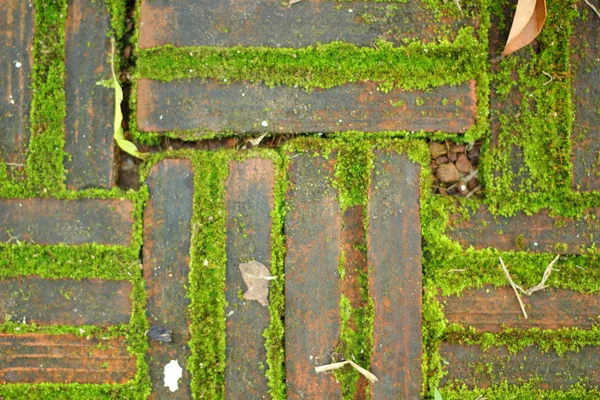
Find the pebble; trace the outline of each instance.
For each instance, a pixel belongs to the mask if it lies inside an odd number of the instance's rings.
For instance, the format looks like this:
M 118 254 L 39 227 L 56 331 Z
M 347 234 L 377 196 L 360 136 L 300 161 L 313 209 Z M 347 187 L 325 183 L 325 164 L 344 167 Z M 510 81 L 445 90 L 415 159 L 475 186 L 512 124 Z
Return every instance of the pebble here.
M 430 150 L 432 159 L 433 158 L 437 158 L 443 155 L 447 154 L 447 147 L 443 144 L 436 142 L 430 142 L 429 145 Z
M 460 179 L 460 174 L 456 168 L 453 164 L 449 163 L 450 164 L 444 164 L 440 165 L 436 171 L 435 175 L 441 182 L 446 183 L 454 183 Z
M 464 154 L 460 154 L 457 159 L 455 164 L 458 171 L 464 174 L 468 174 L 470 171 L 470 165 L 467 156 Z

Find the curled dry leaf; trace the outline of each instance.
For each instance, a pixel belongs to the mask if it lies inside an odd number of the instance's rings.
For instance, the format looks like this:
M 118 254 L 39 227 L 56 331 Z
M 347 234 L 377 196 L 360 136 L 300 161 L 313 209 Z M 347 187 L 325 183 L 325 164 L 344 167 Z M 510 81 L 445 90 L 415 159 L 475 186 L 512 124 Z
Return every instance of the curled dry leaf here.
M 514 18 L 506 45 L 501 57 L 503 57 L 516 51 L 532 42 L 538 36 L 541 31 L 546 19 L 546 0 L 519 0 L 517 6 Z
M 240 269 L 244 281 L 248 289 L 242 297 L 247 300 L 257 300 L 262 306 L 267 306 L 268 304 L 269 281 L 277 278 L 270 276 L 269 271 L 264 265 L 257 261 L 249 261 L 251 262 L 239 264 Z

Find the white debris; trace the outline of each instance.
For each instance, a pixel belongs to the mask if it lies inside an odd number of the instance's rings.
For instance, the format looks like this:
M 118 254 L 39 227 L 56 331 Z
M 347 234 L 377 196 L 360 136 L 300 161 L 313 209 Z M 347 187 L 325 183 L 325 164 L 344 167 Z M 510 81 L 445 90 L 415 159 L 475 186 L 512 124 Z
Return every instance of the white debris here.
M 178 381 L 182 376 L 183 369 L 179 365 L 177 360 L 171 360 L 164 368 L 164 386 L 169 388 L 172 393 L 178 390 Z
M 269 125 L 267 121 L 262 121 L 261 125 L 264 127 L 267 127 Z
M 18 61 L 13 62 L 15 63 L 15 67 L 18 68 L 19 68 L 23 65 Z

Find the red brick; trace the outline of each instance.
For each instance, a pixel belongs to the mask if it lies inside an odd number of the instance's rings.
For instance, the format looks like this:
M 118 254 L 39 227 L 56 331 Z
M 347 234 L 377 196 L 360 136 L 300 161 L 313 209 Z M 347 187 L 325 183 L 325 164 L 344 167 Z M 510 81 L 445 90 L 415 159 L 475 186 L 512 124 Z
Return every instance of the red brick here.
M 33 44 L 34 28 L 34 13 L 33 2 L 14 0 L 0 0 L 0 43 L 2 43 L 2 50 L 0 54 L 0 133 L 0 161 L 16 164 L 8 166 L 9 170 L 26 162 L 28 144 L 30 136 L 30 107 L 32 99 L 31 82 L 30 78 L 33 62 L 31 49 Z
M 172 342 L 165 343 L 150 339 L 147 360 L 152 381 L 152 390 L 151 399 L 191 399 L 190 382 L 191 378 L 187 365 L 187 360 L 191 353 L 186 343 L 190 340 L 188 306 L 190 302 L 186 292 L 189 271 L 191 236 L 191 223 L 193 203 L 193 172 L 191 162 L 186 160 L 165 159 L 153 167 L 146 182 L 149 188 L 150 200 L 144 212 L 144 230 L 143 263 L 147 297 L 147 316 L 149 325 L 172 330 Z M 174 393 L 164 386 L 164 367 L 172 360 L 176 360 L 184 371 L 178 390 Z
M 65 62 L 66 78 L 65 88 L 67 115 L 65 120 L 66 134 L 65 150 L 71 157 L 64 162 L 67 172 L 66 185 L 71 189 L 81 189 L 97 187 L 108 188 L 112 187 L 116 180 L 113 137 L 114 103 L 114 89 L 96 85 L 99 80 L 112 79 L 109 62 L 111 48 L 109 34 L 111 27 L 111 18 L 104 1 L 69 0 L 66 28 L 66 58 Z
M 124 383 L 133 379 L 136 372 L 136 358 L 128 352 L 126 343 L 123 338 L 104 340 L 93 338 L 89 339 L 72 335 L 53 335 L 28 333 L 19 335 L 5 334 L 0 334 L 0 383 L 86 383 L 91 384 L 114 383 Z
M 590 329 L 597 321 L 600 304 L 600 296 L 575 292 L 567 290 L 554 288 L 534 293 L 530 296 L 521 296 L 529 318 L 525 320 L 512 287 L 493 288 L 492 286 L 486 286 L 482 288 L 464 291 L 458 296 L 439 297 L 443 303 L 444 315 L 449 322 L 472 326 L 479 331 L 500 332 L 503 327 L 525 329 L 533 328 L 548 329 L 557 329 L 565 327 L 577 327 L 581 329 Z
M 370 371 L 379 378 L 379 382 L 370 386 L 372 400 L 387 399 L 419 399 L 422 386 L 422 354 L 423 350 L 421 326 L 422 322 L 421 312 L 422 300 L 421 234 L 419 196 L 420 166 L 409 161 L 406 155 L 376 151 L 369 196 L 368 213 L 369 222 L 367 236 L 369 265 L 372 269 L 369 278 L 370 293 L 373 300 L 375 315 L 373 335 L 373 356 Z
M 337 192 L 332 185 L 334 174 L 333 157 L 326 158 L 306 153 L 300 153 L 292 156 L 289 169 L 290 187 L 287 196 L 289 207 L 286 216 L 285 305 L 285 339 L 287 395 L 288 399 L 314 398 L 341 399 L 341 389 L 332 374 L 315 374 L 314 367 L 332 362 L 331 355 L 337 343 L 340 327 L 339 305 L 340 297 L 340 277 L 337 269 L 340 256 L 340 240 L 341 222 L 340 209 L 337 199 Z
M 600 40 L 599 36 L 600 26 L 599 19 L 584 2 L 580 1 L 577 7 L 583 13 L 573 22 L 573 35 L 571 39 L 571 66 L 573 94 L 572 101 L 575 107 L 575 119 L 572 132 L 572 160 L 573 190 L 594 191 L 600 190 L 600 182 L 598 156 L 600 152 L 600 83 Z
M 528 250 L 535 252 L 548 252 L 558 254 L 581 254 L 581 246 L 600 245 L 600 225 L 594 221 L 600 217 L 600 208 L 593 208 L 588 211 L 589 216 L 579 220 L 549 216 L 549 212 L 544 210 L 530 216 L 520 212 L 511 217 L 494 216 L 482 205 L 471 217 L 469 221 L 462 221 L 460 215 L 453 216 L 450 223 L 451 228 L 447 233 L 452 239 L 457 241 L 465 248 L 472 246 L 476 249 L 482 249 L 492 247 L 502 251 L 521 250 Z M 560 243 L 568 245 L 566 251 L 560 246 L 555 246 Z M 521 234 L 524 245 L 522 249 L 516 244 L 521 242 Z
M 95 279 L 73 280 L 49 280 L 36 277 L 23 277 L 0 281 L 0 314 L 5 318 L 9 317 L 12 321 L 32 323 L 39 325 L 89 325 L 104 326 L 129 323 L 131 315 L 131 281 L 115 281 Z
M 128 246 L 131 241 L 133 222 L 133 204 L 130 200 L 108 199 L 91 199 L 69 200 L 45 199 L 35 198 L 31 199 L 0 199 L 0 241 L 5 242 L 16 240 L 47 245 L 61 243 L 71 245 L 91 243 Z
M 227 236 L 226 298 L 228 305 L 225 310 L 227 318 L 226 330 L 225 397 L 238 400 L 269 398 L 264 366 L 267 365 L 265 341 L 263 334 L 270 321 L 269 308 L 254 301 L 240 299 L 238 293 L 247 291 L 239 266 L 243 263 L 255 260 L 270 268 L 271 254 L 271 233 L 272 223 L 270 214 L 273 209 L 274 199 L 274 179 L 275 167 L 271 160 L 255 158 L 229 164 L 229 176 L 226 182 Z
M 467 346 L 442 343 L 440 351 L 447 373 L 442 379 L 442 386 L 446 386 L 456 380 L 462 385 L 472 388 L 476 387 L 484 388 L 505 382 L 509 384 L 518 384 L 525 383 L 534 378 L 540 378 L 540 382 L 533 385 L 541 389 L 558 390 L 566 390 L 579 383 L 588 388 L 594 388 L 600 385 L 600 347 L 585 346 L 578 352 L 568 351 L 559 357 L 553 350 L 544 353 L 534 346 L 527 347 L 514 354 L 510 354 L 506 346 L 493 347 L 484 352 L 477 346 Z
M 237 46 L 302 47 L 335 41 L 343 41 L 362 46 L 372 45 L 377 38 L 403 45 L 403 40 L 421 40 L 425 42 L 436 42 L 443 38 L 454 39 L 460 27 L 478 24 L 468 20 L 457 20 L 446 15 L 436 19 L 433 11 L 417 1 L 394 3 L 394 10 L 387 4 L 379 4 L 375 2 L 348 2 L 338 3 L 316 0 L 306 0 L 288 7 L 286 2 L 276 2 L 265 0 L 255 0 L 238 3 L 233 3 L 221 0 L 193 0 L 182 3 L 162 1 L 142 1 L 139 45 L 141 49 L 169 44 L 177 46 Z
M 378 83 L 360 83 L 348 84 L 328 89 L 316 89 L 310 93 L 298 88 L 282 87 L 270 88 L 264 85 L 239 82 L 225 85 L 217 82 L 200 80 L 163 82 L 141 79 L 138 83 L 137 123 L 140 131 L 159 132 L 197 130 L 197 138 L 208 132 L 219 132 L 250 133 L 254 132 L 297 133 L 332 132 L 354 130 L 371 132 L 384 130 L 435 131 L 462 133 L 474 124 L 476 113 L 476 97 L 474 81 L 453 87 L 441 86 L 428 92 L 395 90 L 385 93 L 378 91 Z

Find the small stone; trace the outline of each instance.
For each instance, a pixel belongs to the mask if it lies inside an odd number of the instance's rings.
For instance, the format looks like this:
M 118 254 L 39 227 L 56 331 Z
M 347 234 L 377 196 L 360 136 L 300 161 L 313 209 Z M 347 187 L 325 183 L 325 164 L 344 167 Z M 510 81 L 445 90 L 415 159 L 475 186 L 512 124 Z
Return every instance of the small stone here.
M 462 173 L 467 174 L 470 172 L 470 165 L 467 156 L 464 154 L 460 154 L 457 159 L 455 164 L 458 171 Z
M 479 186 L 479 182 L 477 178 L 473 177 L 475 178 L 470 179 L 467 183 L 468 190 L 470 191 Z
M 159 342 L 168 343 L 172 342 L 173 337 L 172 336 L 173 332 L 170 330 L 162 327 L 156 326 L 151 326 L 150 330 L 148 331 L 147 331 L 146 335 L 152 339 L 159 341 Z
M 429 145 L 430 150 L 432 159 L 433 158 L 437 158 L 443 155 L 447 154 L 447 147 L 443 144 L 436 142 L 430 142 Z
M 458 191 L 463 196 L 469 193 L 468 187 L 467 185 L 464 181 L 460 181 L 457 185 Z
M 430 163 L 430 167 L 433 173 L 434 172 L 435 172 L 438 167 L 438 164 L 436 162 L 432 162 Z
M 450 161 L 455 162 L 457 159 L 457 154 L 455 153 L 450 152 L 448 155 L 450 160 Z
M 129 59 L 131 55 L 132 50 L 132 46 L 131 45 L 127 45 L 124 49 L 123 52 L 123 56 L 125 59 Z
M 450 161 L 449 160 L 447 156 L 440 156 L 442 157 L 438 157 L 436 161 L 437 161 L 438 164 L 446 164 Z
M 440 165 L 435 174 L 435 175 L 441 182 L 446 183 L 454 183 L 460 179 L 460 175 L 458 171 L 454 165 L 450 163 L 451 164 L 446 164 Z
M 451 144 L 450 147 L 449 152 L 452 153 L 464 153 L 465 151 L 465 145 Z
M 480 147 L 478 146 L 474 146 L 471 150 L 467 151 L 467 156 L 472 165 L 478 165 L 479 160 L 480 156 Z

